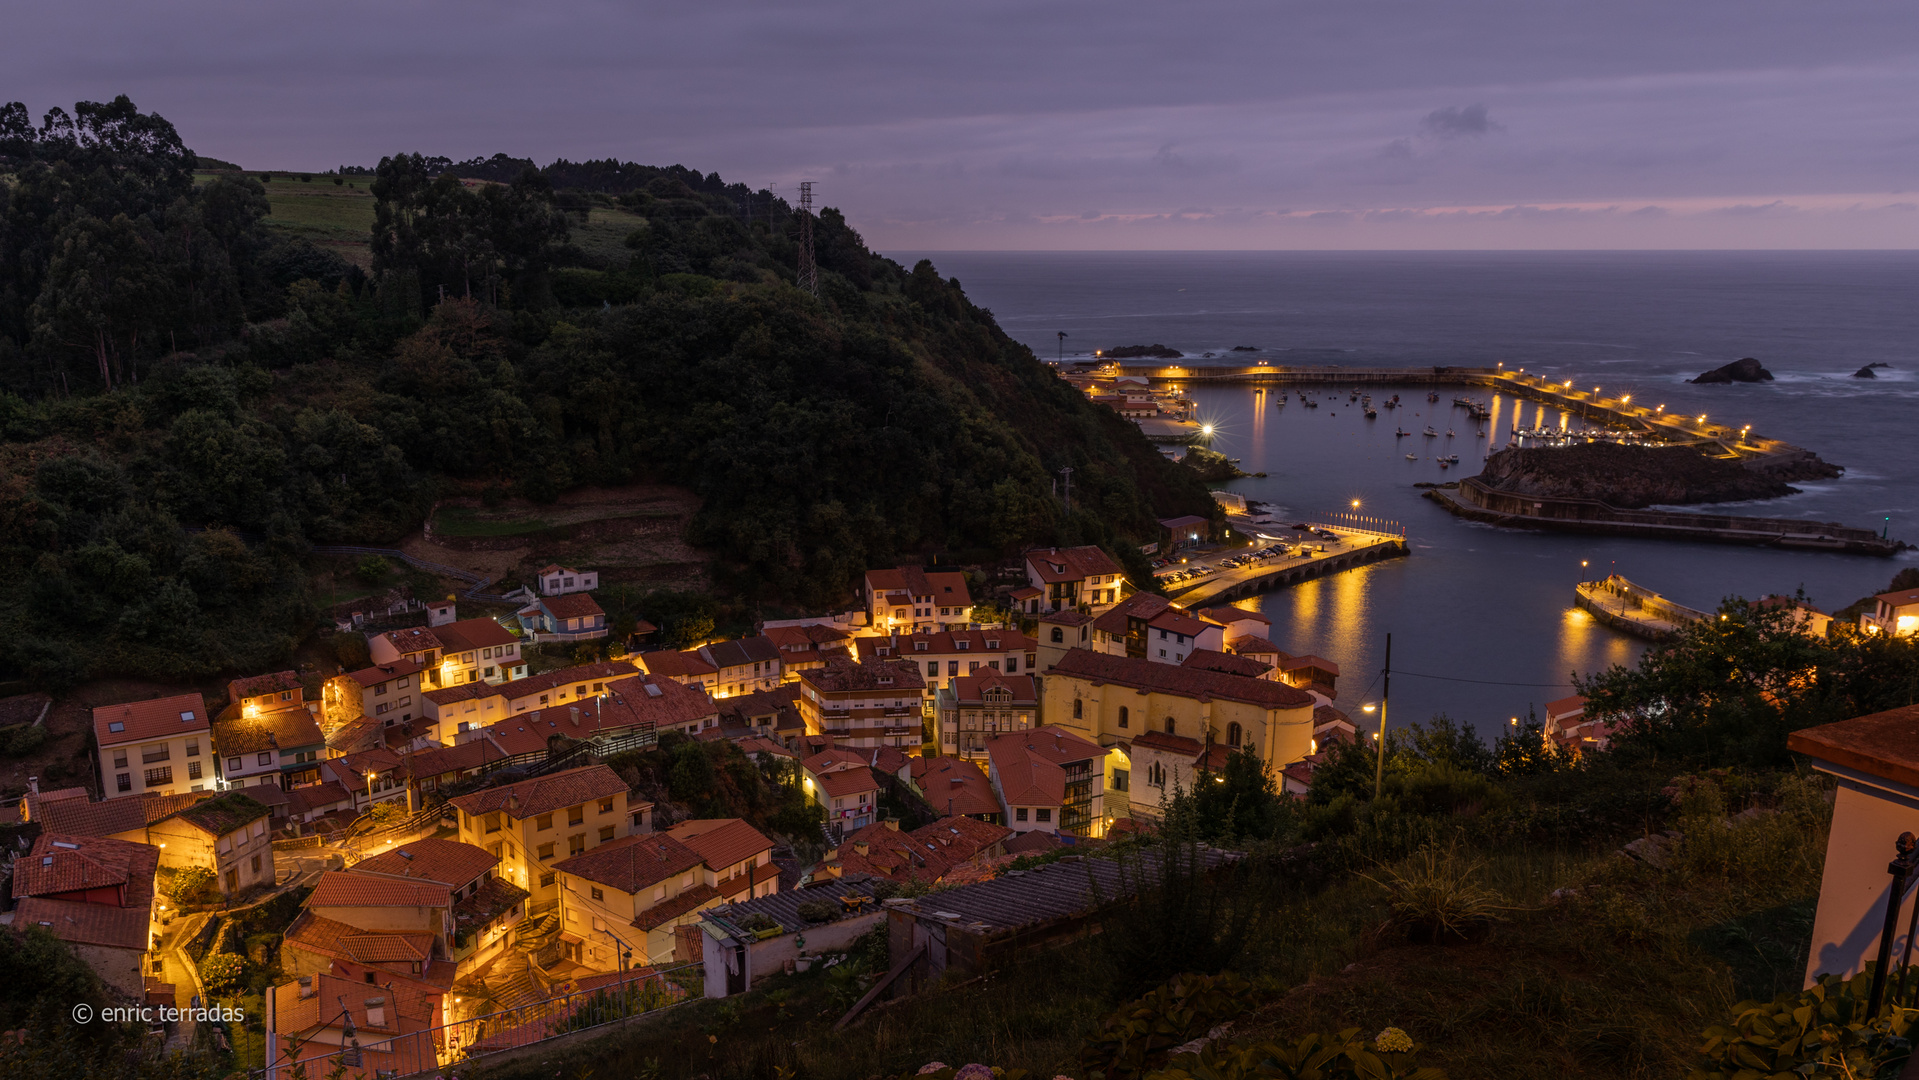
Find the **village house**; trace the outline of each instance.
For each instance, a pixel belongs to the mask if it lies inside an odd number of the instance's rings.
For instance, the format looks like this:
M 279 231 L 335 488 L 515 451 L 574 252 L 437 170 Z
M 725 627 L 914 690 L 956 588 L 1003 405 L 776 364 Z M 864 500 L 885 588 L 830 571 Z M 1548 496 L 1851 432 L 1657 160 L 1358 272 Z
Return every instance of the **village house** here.
M 1752 607 L 1759 610 L 1783 610 L 1788 612 L 1788 621 L 1796 628 L 1814 638 L 1822 640 L 1828 637 L 1832 618 L 1807 601 L 1797 597 L 1774 594 L 1766 596 L 1752 603 Z
M 542 914 L 558 901 L 555 864 L 626 836 L 632 831 L 632 804 L 643 802 L 632 797 L 624 781 L 608 766 L 596 764 L 470 793 L 450 800 L 459 813 L 459 840 L 481 847 L 501 859 L 500 875 L 531 894 L 529 914 Z
M 158 940 L 154 883 L 161 852 L 150 845 L 108 838 L 42 832 L 29 851 L 14 860 L 12 877 L 13 929 L 19 932 L 38 925 L 60 939 L 110 986 L 130 999 L 144 998 L 144 958 L 151 943 Z
M 328 680 L 322 691 L 329 725 L 345 724 L 364 716 L 383 726 L 406 722 L 425 712 L 420 696 L 427 666 L 418 660 L 397 660 L 373 665 Z M 328 727 L 329 745 L 332 745 L 333 727 Z
M 436 746 L 415 750 L 402 756 L 401 774 L 411 789 L 408 796 L 410 807 L 426 806 L 432 797 L 449 786 L 493 768 L 502 767 L 511 756 L 499 744 L 482 733 L 482 737 L 448 746 Z
M 443 994 L 407 982 L 374 986 L 322 973 L 274 987 L 268 1001 L 265 1080 L 289 1080 L 292 1076 L 326 1077 L 336 1061 L 357 1060 L 360 1064 L 346 1068 L 345 1080 L 359 1080 L 430 1073 L 441 1067 L 435 1045 L 427 1034 L 443 1022 Z
M 731 727 L 740 730 L 736 740 L 743 744 L 752 739 L 769 740 L 784 747 L 786 740 L 805 734 L 805 724 L 797 705 L 801 687 L 794 683 L 727 699 L 718 705 L 722 728 Z
M 904 747 L 920 745 L 925 735 L 924 680 L 916 663 L 908 660 L 876 660 L 860 663 L 840 659 L 800 674 L 799 708 L 808 735 L 829 735 L 840 745 L 858 748 L 885 746 Z
M 979 765 L 951 756 L 914 758 L 910 760 L 910 788 L 937 812 L 945 816 L 966 816 L 991 824 L 1004 824 L 1004 813 L 987 775 Z
M 855 642 L 858 661 L 901 659 L 910 661 L 921 669 L 928 695 L 937 689 L 952 686 L 955 679 L 988 671 L 1009 674 L 1034 671 L 1038 659 L 1035 640 L 1016 630 L 988 629 L 858 638 Z
M 318 724 L 303 704 L 294 703 L 287 707 L 245 711 L 238 717 L 217 721 L 212 728 L 212 743 L 216 752 L 215 763 L 222 788 L 272 785 L 285 789 L 319 780 L 319 763 L 327 746 Z
M 1043 673 L 1055 666 L 1067 651 L 1075 648 L 1090 649 L 1094 647 L 1093 630 L 1094 617 L 1074 609 L 1062 609 L 1037 616 L 1037 655 L 1039 670 Z
M 230 899 L 257 885 L 271 886 L 275 881 L 274 853 L 269 839 L 268 807 L 237 790 L 194 803 L 146 826 L 147 842 L 162 849 L 162 866 L 201 866 L 213 872 L 222 894 Z
M 750 901 L 705 909 L 699 918 L 703 939 L 705 997 L 715 998 L 744 993 L 768 976 L 802 966 L 801 951 L 814 958 L 849 950 L 857 939 L 883 921 L 885 908 L 874 898 L 875 887 L 884 884 L 885 878 L 849 876 L 832 882 L 829 917 L 822 923 L 816 910 L 800 916 L 799 905 L 813 903 L 819 894 L 789 890 Z
M 766 626 L 762 632 L 763 636 L 774 643 L 780 652 L 779 660 L 782 680 L 789 683 L 796 680 L 798 671 L 822 666 L 832 654 L 844 655 L 851 647 L 851 635 L 834 625 L 816 623 L 791 626 Z
M 965 573 L 903 566 L 891 569 L 868 570 L 864 580 L 865 606 L 869 616 L 868 626 L 881 633 L 928 632 L 950 629 L 967 629 L 973 604 Z
M 633 966 L 664 963 L 673 958 L 675 927 L 697 921 L 697 913 L 720 902 L 711 871 L 697 852 L 666 834 L 623 837 L 556 863 L 566 958 L 598 971 L 624 970 Z
M 1006 596 L 1011 611 L 1022 615 L 1033 616 L 1040 614 L 1040 605 L 1046 594 L 1045 590 L 1029 585 L 1014 589 Z
M 459 736 L 465 740 L 487 737 L 507 752 L 510 765 L 545 759 L 557 735 L 572 740 L 620 740 L 629 748 L 652 745 L 659 735 L 670 730 L 692 735 L 717 723 L 717 708 L 703 692 L 663 677 L 640 675 L 608 681 L 603 692 L 593 694 L 578 704 L 538 709 Z
M 305 707 L 304 690 L 297 672 L 288 670 L 233 680 L 228 683 L 228 711 L 238 716 L 250 716 L 291 707 Z
M 717 696 L 719 679 L 717 667 L 696 651 L 683 652 L 665 650 L 643 653 L 639 659 L 641 669 L 651 675 L 661 676 L 704 691 L 710 696 Z
M 305 904 L 305 911 L 321 920 L 389 938 L 379 948 L 362 950 L 362 954 L 377 967 L 390 962 L 415 979 L 428 975 L 428 962 L 448 960 L 451 952 L 451 891 L 445 883 L 347 871 L 324 871 Z M 311 946 L 323 946 L 319 931 L 329 929 L 321 925 L 296 936 Z M 324 958 L 320 948 L 308 948 L 314 956 Z
M 955 756 L 972 761 L 985 759 L 987 742 L 999 734 L 1030 729 L 1036 725 L 1039 705 L 1035 679 L 1029 675 L 1003 675 L 994 671 L 955 678 L 949 687 L 940 689 L 936 697 L 935 711 L 942 754 Z
M 496 875 L 500 859 L 477 845 L 428 836 L 354 863 L 349 872 L 397 880 L 434 882 L 448 888 L 451 900 L 447 959 L 469 969 L 480 966 L 498 954 L 508 941 L 507 931 L 524 917 L 528 892 Z
M 999 801 L 1006 826 L 1018 833 L 1036 830 L 1085 837 L 1104 836 L 1105 760 L 1109 751 L 1071 731 L 1055 727 L 1042 727 L 1027 731 L 1001 735 L 988 742 L 989 777 Z
M 553 597 L 582 592 L 589 592 L 598 588 L 599 576 L 598 571 L 582 571 L 554 564 L 550 564 L 538 572 L 539 591 L 543 596 Z
M 536 641 L 568 642 L 599 639 L 608 636 L 609 629 L 605 613 L 591 595 L 583 592 L 576 592 L 558 596 L 542 596 L 516 613 L 521 626 Z
M 427 628 L 418 627 L 369 635 L 369 651 L 375 666 L 410 661 L 421 665 L 419 686 L 425 690 L 483 681 L 495 684 L 526 676 L 526 667 L 517 637 L 491 618 L 472 618 Z
M 1585 711 L 1586 697 L 1575 695 L 1547 702 L 1545 706 L 1545 734 L 1560 750 L 1577 755 L 1589 750 L 1605 750 L 1609 745 L 1612 726 L 1596 716 L 1588 716 Z
M 116 839 L 136 843 L 151 844 L 147 827 L 212 796 L 207 793 L 185 793 L 164 796 L 156 792 L 95 802 L 88 801 L 84 789 L 74 789 L 75 793 L 53 798 L 63 792 L 49 793 L 32 802 L 34 818 L 44 832 Z M 175 865 L 162 857 L 162 865 Z
M 1155 821 L 1162 817 L 1165 806 L 1180 792 L 1191 793 L 1200 774 L 1218 776 L 1223 772 L 1229 752 L 1222 744 L 1204 743 L 1195 738 L 1158 731 L 1146 731 L 1132 738 L 1128 747 L 1129 775 L 1126 794 L 1130 816 L 1137 821 Z
M 715 669 L 716 680 L 712 695 L 717 699 L 777 688 L 781 681 L 781 654 L 779 648 L 767 637 L 757 636 L 703 645 L 697 651 L 699 656 Z
M 1055 611 L 1070 608 L 1082 608 L 1098 613 L 1121 599 L 1125 583 L 1122 570 L 1104 551 L 1094 545 L 1081 547 L 1037 549 L 1026 553 L 1025 564 L 1029 586 L 1044 590 L 1040 611 Z
M 881 783 L 873 774 L 864 755 L 847 749 L 829 749 L 801 760 L 802 787 L 807 796 L 823 808 L 828 826 L 844 830 L 856 830 L 872 823 L 876 813 Z
M 98 707 L 92 713 L 101 788 L 105 798 L 208 790 L 215 784 L 210 720 L 201 694 L 188 694 Z
M 1869 606 L 1859 617 L 1859 627 L 1865 633 L 1882 633 L 1895 636 L 1910 636 L 1919 633 L 1919 590 L 1900 590 L 1874 595 Z
M 415 793 L 409 785 L 403 753 L 382 746 L 322 761 L 322 775 L 336 782 L 353 795 L 355 811 L 365 811 L 378 802 L 403 801 L 410 812 L 416 808 Z
M 1197 668 L 1164 664 L 1144 658 L 1108 655 L 1076 648 L 1065 653 L 1044 678 L 1042 714 L 1047 723 L 1067 727 L 1104 746 L 1126 750 L 1123 744 L 1150 730 L 1188 737 L 1202 744 L 1218 743 L 1230 751 L 1246 748 L 1276 771 L 1312 753 L 1314 696 L 1288 684 Z M 1115 769 L 1131 769 L 1130 765 L 1116 759 Z
M 1225 627 L 1185 610 L 1154 594 L 1140 593 L 1127 598 L 1096 618 L 1093 623 L 1093 648 L 1102 653 L 1148 659 L 1157 663 L 1179 665 L 1197 649 L 1220 651 L 1224 644 Z
M 637 666 L 624 660 L 573 666 L 501 683 L 474 682 L 429 691 L 421 696 L 424 715 L 433 720 L 443 739 L 457 742 L 464 733 L 472 732 L 512 715 L 557 705 L 580 702 L 602 694 L 608 682 L 638 674 Z
M 896 820 L 877 822 L 843 836 L 805 876 L 814 884 L 829 879 L 865 876 L 880 877 L 903 884 L 937 885 L 955 868 L 978 857 L 992 858 L 1002 853 L 1004 841 L 1014 834 L 1011 829 L 964 816 L 950 816 L 908 833 L 900 830 Z
M 699 855 L 712 877 L 712 882 L 721 903 L 733 903 L 771 894 L 778 890 L 780 870 L 772 861 L 773 842 L 741 818 L 685 820 L 670 827 L 665 833 Z

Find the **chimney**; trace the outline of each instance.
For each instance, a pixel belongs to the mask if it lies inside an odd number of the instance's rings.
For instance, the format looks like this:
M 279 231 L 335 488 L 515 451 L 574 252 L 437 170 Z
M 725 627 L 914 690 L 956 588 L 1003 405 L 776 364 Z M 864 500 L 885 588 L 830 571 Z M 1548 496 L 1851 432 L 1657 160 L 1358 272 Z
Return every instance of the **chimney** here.
M 313 998 L 315 990 L 314 980 L 311 975 L 300 976 L 298 982 L 299 986 L 298 995 L 301 1000 Z
M 366 998 L 365 1002 L 367 1027 L 386 1027 L 384 1013 L 385 997 Z
M 572 725 L 576 728 L 580 726 L 580 709 L 576 706 L 572 706 L 568 708 Z
M 884 823 L 888 829 L 895 832 L 899 831 L 899 819 L 892 817 L 885 819 Z
M 855 841 L 854 846 L 857 854 L 864 856 L 868 854 L 869 850 L 869 844 L 864 839 Z

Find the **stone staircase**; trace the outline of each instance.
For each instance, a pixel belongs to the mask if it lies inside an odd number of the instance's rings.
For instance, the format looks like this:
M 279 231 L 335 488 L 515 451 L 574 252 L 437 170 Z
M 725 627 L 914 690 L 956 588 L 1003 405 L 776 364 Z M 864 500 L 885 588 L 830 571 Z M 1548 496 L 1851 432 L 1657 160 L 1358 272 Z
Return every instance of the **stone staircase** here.
M 513 1009 L 543 1001 L 549 996 L 548 987 L 534 963 L 540 955 L 557 947 L 560 922 L 557 911 L 550 911 L 537 917 L 525 920 L 517 926 L 511 947 L 503 951 L 493 964 L 485 979 L 499 1010 Z

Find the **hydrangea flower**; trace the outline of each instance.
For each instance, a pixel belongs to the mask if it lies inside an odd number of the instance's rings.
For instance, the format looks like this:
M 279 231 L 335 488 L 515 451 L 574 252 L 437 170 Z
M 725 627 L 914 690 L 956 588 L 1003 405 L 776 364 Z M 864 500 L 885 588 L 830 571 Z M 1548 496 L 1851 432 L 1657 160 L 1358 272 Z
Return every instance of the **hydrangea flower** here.
M 972 1063 L 961 1068 L 955 1075 L 955 1080 L 994 1080 L 995 1070 L 987 1065 Z
M 1384 1053 L 1400 1053 L 1413 1051 L 1415 1044 L 1411 1037 L 1401 1029 L 1389 1026 L 1381 1031 L 1374 1039 L 1375 1050 Z
M 943 1062 L 934 1061 L 926 1064 L 919 1069 L 917 1075 L 927 1075 L 937 1073 L 944 1070 L 949 1067 Z

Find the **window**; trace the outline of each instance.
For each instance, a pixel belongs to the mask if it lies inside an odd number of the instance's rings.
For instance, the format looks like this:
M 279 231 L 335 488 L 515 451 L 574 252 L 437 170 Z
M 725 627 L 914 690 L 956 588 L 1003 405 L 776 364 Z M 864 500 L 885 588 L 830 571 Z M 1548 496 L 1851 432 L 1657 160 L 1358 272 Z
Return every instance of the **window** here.
M 1165 731 L 1169 734 L 1176 734 L 1175 721 L 1173 717 L 1168 716 L 1165 721 Z
M 574 834 L 568 838 L 569 850 L 569 855 L 579 855 L 585 851 L 586 841 L 585 834 Z
M 125 750 L 114 752 L 114 768 L 126 768 L 128 764 L 128 756 Z
M 603 890 L 597 886 L 590 889 L 592 900 L 599 901 L 604 899 Z
M 539 885 L 542 889 L 554 885 L 555 874 L 551 872 L 545 872 L 539 875 Z
M 585 684 L 579 684 L 575 689 L 575 698 L 583 698 L 587 693 L 587 689 Z
M 1115 768 L 1112 772 L 1112 790 L 1123 792 L 1129 790 L 1129 774 L 1128 770 Z
M 614 839 L 615 827 L 610 825 L 600 827 L 598 831 L 598 838 L 601 843 Z
M 1017 673 L 1019 669 L 1019 661 L 1017 656 L 1009 656 L 1006 660 L 1006 671 L 1010 674 Z
M 1073 703 L 1073 719 L 1083 719 L 1083 700 L 1076 698 Z
M 551 813 L 541 814 L 536 816 L 536 831 L 545 831 L 553 827 L 553 817 Z
M 568 807 L 568 816 L 567 823 L 570 825 L 577 825 L 582 823 L 584 815 L 584 804 Z
M 124 722 L 114 721 L 109 723 L 108 727 L 110 732 L 115 733 L 123 733 L 125 729 Z
M 198 739 L 188 739 L 185 745 L 185 752 L 187 757 L 194 757 L 199 755 Z
M 1028 820 L 1028 810 L 1023 807 L 1015 809 L 1015 820 L 1019 822 L 1023 822 Z
M 664 900 L 666 893 L 666 885 L 660 884 L 654 889 L 653 898 L 655 901 Z
M 202 779 L 202 763 L 198 760 L 193 760 L 188 763 L 188 778 L 191 780 L 197 780 Z
M 149 787 L 168 784 L 172 783 L 172 773 L 170 765 L 149 769 L 144 771 L 144 784 Z
M 933 677 L 937 677 L 939 670 L 939 665 L 938 661 L 927 661 L 927 675 Z
M 1165 786 L 1165 770 L 1161 763 L 1155 762 L 1149 768 L 1148 781 L 1150 786 L 1162 788 Z
M 116 774 L 116 790 L 123 793 L 131 790 L 131 786 L 130 773 L 124 772 Z
M 632 819 L 631 824 L 634 829 L 641 829 L 644 825 L 644 811 L 635 811 L 632 815 Z
M 598 808 L 598 813 L 609 813 L 613 812 L 614 806 L 614 799 L 608 798 L 600 801 Z
M 487 846 L 488 853 L 497 858 L 501 856 L 503 846 L 502 842 L 496 841 Z
M 257 765 L 264 766 L 271 764 L 271 751 L 257 753 Z
M 1129 727 L 1129 709 L 1125 706 L 1120 706 L 1118 713 L 1118 727 L 1123 729 Z
M 1237 722 L 1232 722 L 1228 724 L 1227 733 L 1227 742 L 1230 747 L 1240 747 L 1242 740 L 1242 726 Z
M 376 697 L 385 695 L 389 688 L 387 683 L 380 683 L 375 686 L 374 691 Z
M 549 860 L 554 857 L 555 849 L 555 845 L 552 841 L 538 846 L 537 853 L 537 857 L 541 860 Z
M 258 874 L 261 868 L 261 856 L 255 854 L 251 860 L 251 869 L 253 873 Z
M 493 812 L 485 815 L 483 819 L 484 825 L 484 831 L 489 834 L 499 832 L 501 827 L 499 812 Z
M 410 677 L 402 677 L 395 681 L 394 685 L 398 689 L 407 689 L 410 685 Z
M 1046 822 L 1050 823 L 1052 812 L 1050 808 L 1040 808 L 1036 810 L 1036 820 L 1039 822 Z
M 958 676 L 958 661 L 948 661 L 948 676 Z

